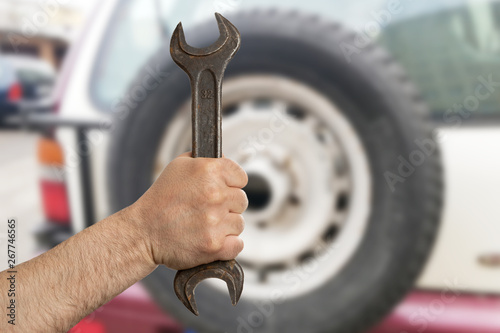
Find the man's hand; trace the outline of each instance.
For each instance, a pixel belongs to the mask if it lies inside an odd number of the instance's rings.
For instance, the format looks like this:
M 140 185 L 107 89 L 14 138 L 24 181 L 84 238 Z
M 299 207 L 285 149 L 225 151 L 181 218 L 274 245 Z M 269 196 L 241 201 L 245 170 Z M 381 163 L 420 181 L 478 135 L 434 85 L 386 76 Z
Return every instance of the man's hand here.
M 247 197 L 241 189 L 247 182 L 247 175 L 237 164 L 226 158 L 217 159 L 191 158 L 189 154 L 183 154 L 169 164 L 154 184 L 136 203 L 80 232 L 49 251 L 29 261 L 16 266 L 18 277 L 18 291 L 16 298 L 20 305 L 16 326 L 7 324 L 7 320 L 0 321 L 0 332 L 65 332 L 88 314 L 152 272 L 159 263 L 175 269 L 185 269 L 216 260 L 232 259 L 243 249 L 243 243 L 239 236 L 243 229 L 243 220 L 240 214 L 247 208 Z M 9 283 L 7 270 L 0 273 L 0 291 L 8 290 Z M 4 309 L 0 314 L 6 319 L 7 292 L 0 294 L 0 304 Z
M 218 260 L 231 260 L 243 249 L 243 242 L 239 235 L 243 232 L 244 224 L 242 214 L 248 206 L 248 200 L 242 188 L 248 183 L 247 175 L 239 165 L 227 158 L 191 158 L 189 152 L 178 157 L 168 165 L 154 184 L 135 204 L 130 207 L 131 214 L 135 214 L 135 220 L 139 221 L 138 228 L 143 231 L 144 239 L 151 250 L 151 260 L 156 264 L 163 264 L 171 268 L 179 270 Z

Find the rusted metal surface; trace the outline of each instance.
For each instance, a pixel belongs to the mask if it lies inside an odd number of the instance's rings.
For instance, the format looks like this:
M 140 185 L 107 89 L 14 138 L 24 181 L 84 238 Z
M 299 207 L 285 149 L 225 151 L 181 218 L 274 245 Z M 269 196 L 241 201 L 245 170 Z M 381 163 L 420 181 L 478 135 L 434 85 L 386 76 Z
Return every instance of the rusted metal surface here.
M 216 14 L 220 35 L 219 39 L 209 47 L 199 49 L 191 47 L 186 42 L 182 26 L 180 22 L 172 36 L 170 49 L 173 60 L 187 73 L 190 79 L 192 93 L 193 157 L 201 157 L 218 158 L 222 157 L 221 136 L 221 95 L 223 75 L 227 65 L 240 47 L 240 36 L 238 30 L 226 19 L 219 14 Z
M 198 310 L 196 305 L 194 292 L 197 285 L 204 280 L 210 278 L 218 278 L 224 280 L 227 285 L 231 301 L 233 305 L 237 304 L 241 295 L 243 288 L 244 273 L 240 265 L 234 260 L 228 261 L 217 261 L 212 263 L 199 266 L 190 269 L 177 272 L 174 282 L 174 288 L 177 296 L 181 301 L 190 311 L 196 315 L 199 315 Z
M 224 72 L 228 63 L 239 49 L 241 41 L 239 32 L 230 22 L 221 15 L 216 13 L 220 35 L 217 41 L 209 47 L 199 49 L 186 44 L 182 23 L 178 24 L 172 36 L 170 48 L 171 55 L 176 64 L 188 74 L 191 83 L 192 97 L 192 149 L 193 157 L 218 158 L 222 157 L 222 120 L 221 109 L 222 83 Z M 220 261 L 177 272 L 174 282 L 174 288 L 177 296 L 192 313 L 198 315 L 194 294 L 195 287 L 203 280 L 209 278 L 218 278 L 224 280 L 227 284 L 232 303 L 236 305 L 240 298 L 243 287 L 244 276 L 241 266 L 234 260 Z

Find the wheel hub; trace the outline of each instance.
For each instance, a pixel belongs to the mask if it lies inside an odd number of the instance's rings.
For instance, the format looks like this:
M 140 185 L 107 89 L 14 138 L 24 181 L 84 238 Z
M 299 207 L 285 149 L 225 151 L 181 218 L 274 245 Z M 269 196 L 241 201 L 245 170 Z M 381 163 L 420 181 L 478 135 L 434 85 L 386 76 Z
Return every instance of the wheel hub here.
M 312 128 L 307 126 L 280 110 L 283 106 L 280 102 L 269 103 L 265 107 L 261 101 L 242 106 L 240 110 L 224 120 L 223 135 L 231 140 L 225 140 L 224 147 L 225 154 L 239 162 L 249 175 L 249 210 L 244 213 L 246 227 L 242 238 L 259 240 L 254 242 L 247 242 L 244 250 L 239 257 L 240 262 L 262 267 L 294 262 L 304 253 L 313 248 L 324 228 L 332 209 L 333 193 L 330 186 L 324 186 L 332 182 L 328 170 L 332 168 L 332 162 L 326 156 L 326 149 L 316 144 L 317 139 Z M 281 124 L 272 131 L 270 124 L 278 124 L 278 113 Z

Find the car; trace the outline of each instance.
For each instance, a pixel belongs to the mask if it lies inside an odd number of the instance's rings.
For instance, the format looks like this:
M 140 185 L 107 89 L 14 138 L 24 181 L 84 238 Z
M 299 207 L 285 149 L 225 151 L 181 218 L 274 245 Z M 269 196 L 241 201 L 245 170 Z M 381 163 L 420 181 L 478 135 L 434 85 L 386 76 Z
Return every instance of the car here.
M 380 320 L 417 284 L 417 288 L 472 293 L 500 294 L 498 270 L 489 270 L 500 248 L 492 235 L 498 234 L 498 206 L 490 202 L 498 196 L 499 178 L 495 170 L 500 161 L 488 155 L 498 143 L 499 113 L 495 52 L 481 38 L 495 34 L 498 4 L 495 0 L 474 4 L 467 2 L 391 2 L 386 5 L 369 1 L 336 4 L 319 1 L 256 1 L 251 4 L 240 2 L 159 3 L 154 1 L 116 0 L 101 3 L 81 39 L 71 48 L 55 90 L 54 115 L 75 120 L 75 124 L 48 131 L 38 147 L 43 169 L 41 187 L 47 225 L 37 236 L 50 247 L 131 203 L 143 193 L 173 157 L 190 149 L 190 88 L 188 78 L 170 59 L 168 37 L 175 24 L 182 19 L 190 45 L 200 46 L 218 38 L 212 12 L 223 8 L 242 35 L 242 47 L 227 69 L 223 91 L 223 148 L 226 155 L 240 163 L 250 176 L 246 189 L 250 204 L 246 214 L 245 249 L 238 258 L 246 273 L 245 289 L 238 307 L 231 307 L 225 288 L 216 281 L 208 281 L 196 289 L 200 318 L 194 318 L 175 297 L 172 286 L 174 272 L 162 266 L 142 282 L 158 305 L 186 326 L 201 332 L 239 331 L 246 332 L 362 332 Z M 483 241 L 467 239 L 467 230 L 477 230 Z M 490 163 L 471 166 L 466 154 Z M 410 326 L 419 327 L 418 314 L 409 313 Z M 416 298 L 429 305 L 439 293 Z M 428 263 L 440 227 L 444 230 Z M 449 260 L 459 253 L 468 260 Z M 486 122 L 489 130 L 473 130 Z M 493 24 L 484 25 L 485 12 Z
M 48 99 L 52 91 L 56 76 L 54 68 L 49 64 L 36 58 L 26 56 L 10 55 L 4 55 L 0 54 L 0 124 L 6 125 L 6 118 L 17 115 L 24 110 L 33 109 L 35 104 Z

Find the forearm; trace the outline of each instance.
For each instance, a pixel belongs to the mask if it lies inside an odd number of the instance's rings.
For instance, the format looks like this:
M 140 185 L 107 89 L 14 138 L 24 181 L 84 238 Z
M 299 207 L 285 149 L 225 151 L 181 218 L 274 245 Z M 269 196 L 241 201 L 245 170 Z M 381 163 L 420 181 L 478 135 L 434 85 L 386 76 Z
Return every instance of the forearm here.
M 103 220 L 73 237 L 51 250 L 32 260 L 17 266 L 17 287 L 16 300 L 18 304 L 18 313 L 15 326 L 8 324 L 4 314 L 0 327 L 5 325 L 5 331 L 12 332 L 65 332 L 85 316 L 149 274 L 156 267 L 145 242 L 141 238 L 143 234 L 138 234 L 139 229 L 131 214 L 122 211 Z M 3 271 L 0 275 L 0 284 L 1 296 L 4 312 L 6 307 L 9 273 Z
M 247 183 L 247 175 L 236 163 L 224 158 L 219 159 L 191 158 L 189 154 L 183 154 L 169 164 L 148 191 L 131 206 L 82 231 L 48 252 L 16 267 L 16 305 L 17 313 L 15 326 L 8 324 L 5 311 L 8 305 L 9 275 L 7 271 L 0 273 L 0 304 L 2 308 L 0 322 L 0 332 L 65 332 L 81 319 L 153 271 L 159 263 L 174 269 L 185 269 L 217 260 L 231 260 L 243 249 L 243 242 L 239 236 L 243 232 L 244 222 L 241 215 L 248 205 L 248 201 L 242 189 Z

